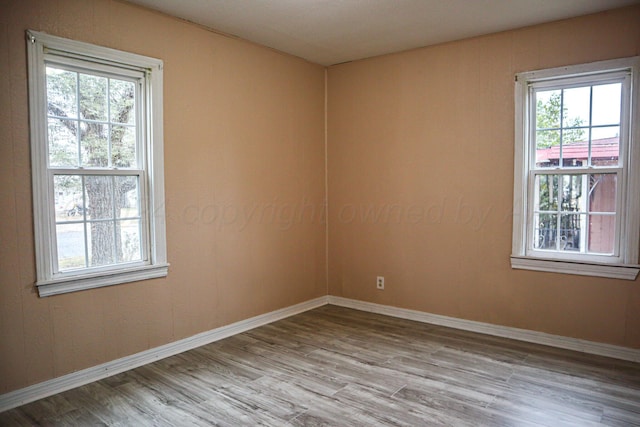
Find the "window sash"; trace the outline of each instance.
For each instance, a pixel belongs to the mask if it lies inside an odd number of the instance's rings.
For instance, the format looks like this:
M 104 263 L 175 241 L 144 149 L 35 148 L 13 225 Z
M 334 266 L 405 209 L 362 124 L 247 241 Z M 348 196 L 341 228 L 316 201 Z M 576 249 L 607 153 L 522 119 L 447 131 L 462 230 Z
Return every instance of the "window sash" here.
M 103 176 L 107 177 L 130 176 L 136 176 L 138 184 L 138 197 L 140 228 L 141 261 L 119 262 L 101 266 L 89 266 L 72 270 L 61 271 L 59 266 L 58 247 L 56 228 L 57 224 L 55 207 L 55 203 L 50 203 L 48 209 L 49 227 L 51 231 L 49 235 L 50 243 L 50 258 L 52 278 L 64 278 L 84 275 L 89 273 L 114 271 L 133 266 L 145 266 L 151 264 L 150 253 L 151 234 L 148 207 L 149 205 L 147 175 L 145 170 L 120 169 L 116 170 L 92 169 L 73 169 L 51 168 L 47 171 L 49 188 L 48 192 L 51 196 L 51 201 L 55 199 L 54 176 Z M 96 220 L 83 220 L 76 223 L 88 224 Z M 110 221 L 123 220 L 115 217 Z M 84 247 L 86 253 L 89 247 Z M 75 222 L 71 220 L 70 224 Z
M 620 190 L 621 176 L 623 172 L 623 168 L 608 168 L 608 173 L 604 173 L 601 169 L 585 168 L 584 172 L 580 173 L 570 169 L 546 171 L 533 171 L 529 174 L 528 195 L 527 229 L 526 250 L 527 255 L 539 257 L 555 257 L 563 259 L 579 259 L 598 261 L 609 258 L 618 262 L 622 261 L 620 248 L 621 222 L 621 216 L 623 200 Z M 615 210 L 610 212 L 591 211 L 587 193 L 585 203 L 586 207 L 584 211 L 575 212 L 562 210 L 561 204 L 557 202 L 555 210 L 535 210 L 535 184 L 537 176 L 557 175 L 560 182 L 564 176 L 580 176 L 587 177 L 602 174 L 615 175 L 617 184 Z M 535 214 L 548 214 L 557 215 L 557 220 L 559 224 L 561 215 L 583 215 L 587 218 L 583 239 L 589 239 L 590 226 L 588 220 L 590 215 L 616 216 L 613 246 L 613 252 L 609 254 L 588 251 L 589 241 L 584 242 L 586 247 L 585 251 L 574 252 L 557 249 L 541 249 L 535 247 L 535 233 L 536 225 L 534 220 Z M 563 189 L 559 181 L 558 188 L 558 192 Z M 556 233 L 559 233 L 559 225 L 558 226 Z M 586 184 L 588 192 L 588 180 Z
M 147 73 L 118 68 L 114 66 L 88 62 L 62 56 L 55 56 L 54 59 L 45 59 L 44 68 L 50 65 L 67 71 L 132 82 L 136 88 L 134 96 L 135 116 L 136 146 L 136 165 L 130 168 L 147 169 L 147 135 L 145 131 L 147 127 L 147 114 L 145 114 L 149 107 L 147 103 L 147 86 L 145 82 L 148 78 Z M 79 123 L 95 123 L 108 125 L 132 126 L 106 120 L 93 120 L 80 118 L 79 103 L 79 88 L 76 87 L 78 118 L 61 117 L 49 114 L 46 102 L 47 84 L 45 75 L 44 86 L 45 101 L 44 109 L 46 115 L 45 124 L 49 118 L 70 120 Z M 48 168 L 64 169 L 64 167 L 51 166 L 47 130 L 46 135 L 47 142 L 46 149 Z M 82 168 L 98 169 L 116 169 L 115 167 L 108 167 L 82 166 Z M 107 104 L 111 102 L 107 93 Z M 129 169 L 129 168 L 118 167 L 117 169 Z M 90 67 L 96 65 L 95 70 Z M 109 164 L 111 159 L 109 154 Z
M 617 83 L 621 83 L 621 100 L 619 146 L 619 157 L 618 164 L 620 168 L 625 168 L 628 163 L 628 154 L 629 148 L 631 112 L 630 97 L 632 78 L 630 71 L 603 72 L 586 76 L 563 79 L 553 79 L 549 81 L 541 81 L 527 82 L 527 108 L 528 116 L 526 122 L 525 141 L 528 157 L 527 167 L 530 171 L 534 170 L 538 171 L 552 169 L 580 170 L 580 167 L 567 167 L 560 164 L 557 168 L 541 167 L 536 166 L 536 132 L 544 129 L 537 129 L 536 122 L 536 98 L 535 93 L 541 89 L 548 90 L 558 90 Z M 588 126 L 581 126 L 575 128 L 590 129 L 595 129 L 607 127 L 607 125 L 592 125 L 590 122 Z M 589 137 L 589 160 L 591 160 L 591 144 L 592 138 L 590 133 Z M 604 169 L 608 166 L 593 166 L 589 165 L 588 168 Z M 548 129 L 556 130 L 570 129 L 561 127 Z M 563 80 L 567 80 L 567 85 L 563 84 Z

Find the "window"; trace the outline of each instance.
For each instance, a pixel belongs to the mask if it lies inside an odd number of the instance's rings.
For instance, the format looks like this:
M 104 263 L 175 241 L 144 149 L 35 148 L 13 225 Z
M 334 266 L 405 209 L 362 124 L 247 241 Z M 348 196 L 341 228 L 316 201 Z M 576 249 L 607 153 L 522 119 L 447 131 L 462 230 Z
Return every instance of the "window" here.
M 29 65 L 30 117 L 37 274 L 37 285 L 40 296 L 44 296 L 158 277 L 167 276 L 164 211 L 162 116 L 162 61 L 35 32 L 27 31 Z
M 516 133 L 513 243 L 511 263 L 514 268 L 619 278 L 634 280 L 639 272 L 638 257 L 640 218 L 640 153 L 638 99 L 640 61 L 637 57 L 545 70 L 521 73 L 516 76 Z

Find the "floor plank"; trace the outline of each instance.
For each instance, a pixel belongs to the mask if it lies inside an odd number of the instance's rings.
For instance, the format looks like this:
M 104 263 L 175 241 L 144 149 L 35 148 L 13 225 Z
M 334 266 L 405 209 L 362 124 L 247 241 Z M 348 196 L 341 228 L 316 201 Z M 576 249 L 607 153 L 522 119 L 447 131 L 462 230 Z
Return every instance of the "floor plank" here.
M 79 425 L 136 426 L 239 426 L 244 425 L 291 426 L 416 426 L 640 426 L 640 364 L 463 331 L 332 306 L 325 306 L 97 382 L 46 398 L 0 414 L 0 426 L 75 426 Z

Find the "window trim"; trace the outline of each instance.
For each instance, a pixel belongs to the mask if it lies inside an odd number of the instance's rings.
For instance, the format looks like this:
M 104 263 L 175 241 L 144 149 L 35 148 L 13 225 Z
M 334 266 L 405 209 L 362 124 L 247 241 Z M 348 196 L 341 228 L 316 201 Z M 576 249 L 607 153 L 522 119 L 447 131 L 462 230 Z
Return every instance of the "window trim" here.
M 518 73 L 515 79 L 515 130 L 513 224 L 511 268 L 561 273 L 635 280 L 640 270 L 638 263 L 640 236 L 640 80 L 640 57 L 632 57 Z M 627 142 L 621 145 L 620 156 L 622 160 L 623 178 L 619 188 L 624 199 L 620 208 L 619 255 L 613 257 L 588 255 L 558 256 L 551 251 L 548 256 L 540 256 L 540 250 L 533 253 L 527 247 L 529 233 L 530 213 L 528 202 L 530 190 L 529 183 L 531 147 L 530 140 L 530 113 L 529 84 L 567 78 L 572 79 L 611 73 L 617 71 L 630 72 L 631 98 L 628 103 L 630 111 L 625 112 L 628 121 Z M 621 96 L 628 97 L 626 92 Z
M 33 207 L 37 279 L 35 284 L 41 297 L 117 284 L 168 276 L 168 267 L 166 250 L 163 137 L 163 62 L 158 59 L 50 35 L 42 32 L 26 30 L 27 42 L 30 126 L 33 197 Z M 105 65 L 130 70 L 143 71 L 144 77 L 145 128 L 139 131 L 144 132 L 143 163 L 146 172 L 147 200 L 141 200 L 141 208 L 146 215 L 149 233 L 147 253 L 148 259 L 143 265 L 122 264 L 121 268 L 115 267 L 104 270 L 80 270 L 76 273 L 54 274 L 55 241 L 50 212 L 53 194 L 49 190 L 47 152 L 47 122 L 45 64 L 46 55 L 52 55 L 95 63 L 98 70 Z

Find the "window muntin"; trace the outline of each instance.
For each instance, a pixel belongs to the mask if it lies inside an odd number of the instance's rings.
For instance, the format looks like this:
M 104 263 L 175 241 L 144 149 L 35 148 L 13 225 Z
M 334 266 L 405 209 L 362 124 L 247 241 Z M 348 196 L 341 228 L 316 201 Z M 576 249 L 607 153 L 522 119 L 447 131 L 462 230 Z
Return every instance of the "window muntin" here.
M 640 130 L 636 124 L 640 121 L 638 98 L 640 58 L 636 57 L 520 73 L 516 77 L 516 136 L 514 174 L 514 214 L 511 265 L 515 268 L 621 278 L 634 280 L 640 270 L 638 263 L 638 241 L 640 233 Z
M 28 30 L 29 88 L 37 278 L 36 284 L 41 296 L 166 276 L 167 272 L 164 215 L 162 104 L 162 62 L 156 59 L 79 42 Z

